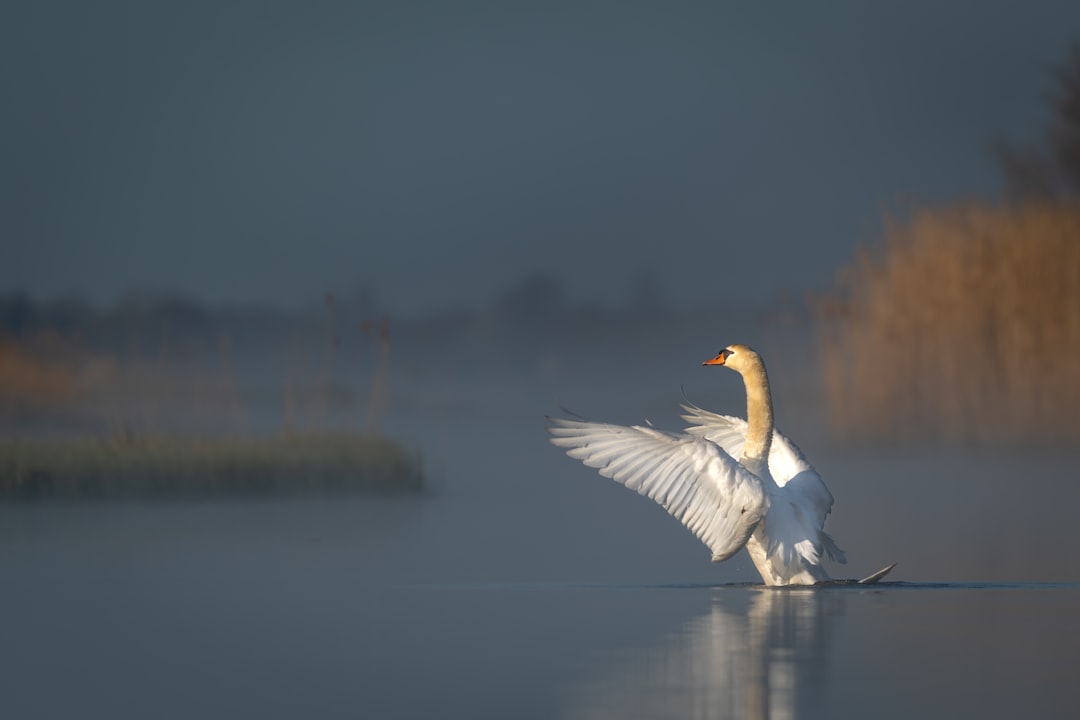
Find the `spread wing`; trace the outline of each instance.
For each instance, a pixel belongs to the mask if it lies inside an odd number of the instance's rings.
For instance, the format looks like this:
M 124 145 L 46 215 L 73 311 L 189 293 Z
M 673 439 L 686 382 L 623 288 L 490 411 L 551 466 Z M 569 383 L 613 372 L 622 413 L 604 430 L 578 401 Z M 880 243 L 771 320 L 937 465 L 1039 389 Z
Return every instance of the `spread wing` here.
M 701 436 L 664 432 L 650 427 L 617 425 L 548 417 L 552 444 L 567 450 L 567 454 L 598 470 L 601 474 L 655 501 L 681 522 L 712 550 L 714 563 L 728 558 L 743 546 L 767 510 L 769 505 L 761 480 L 740 465 L 718 445 Z
M 765 529 L 773 544 L 779 545 L 780 553 L 795 551 L 808 561 L 817 564 L 823 554 L 840 563 L 846 562 L 843 552 L 823 529 L 826 517 L 831 512 L 833 497 L 819 474 L 805 458 L 797 446 L 782 434 L 774 430 L 768 461 L 770 474 L 781 489 L 773 501 L 774 509 L 767 520 Z M 747 423 L 743 419 L 710 412 L 688 402 L 681 407 L 688 413 L 681 417 L 692 425 L 685 431 L 693 435 L 703 437 L 719 445 L 731 456 L 737 458 L 741 456 L 746 435 Z M 770 546 L 769 553 L 779 549 Z

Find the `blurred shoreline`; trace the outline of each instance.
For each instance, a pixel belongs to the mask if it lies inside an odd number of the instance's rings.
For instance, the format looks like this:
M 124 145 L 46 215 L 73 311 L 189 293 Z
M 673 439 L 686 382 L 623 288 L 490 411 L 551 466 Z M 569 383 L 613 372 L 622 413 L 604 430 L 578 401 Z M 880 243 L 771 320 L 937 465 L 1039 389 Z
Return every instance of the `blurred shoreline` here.
M 620 308 L 569 302 L 551 276 L 530 275 L 486 305 L 475 309 L 446 309 L 411 317 L 388 316 L 363 292 L 343 299 L 329 293 L 322 302 L 288 312 L 267 307 L 210 307 L 179 295 L 131 298 L 102 311 L 78 299 L 39 300 L 22 293 L 0 297 L 0 431 L 28 436 L 80 433 L 145 435 L 166 432 L 225 434 L 370 429 L 384 413 L 427 416 L 551 412 L 558 402 L 572 403 L 584 413 L 601 398 L 624 395 L 638 414 L 652 392 L 667 399 L 672 411 L 677 410 L 680 380 L 670 376 L 672 367 L 699 370 L 700 360 L 731 341 L 769 345 L 773 373 L 804 369 L 814 356 L 805 306 L 792 302 L 751 307 L 723 303 L 707 307 L 673 308 L 648 287 Z M 814 375 L 799 371 L 801 385 Z M 729 384 L 732 397 L 738 397 L 738 384 Z

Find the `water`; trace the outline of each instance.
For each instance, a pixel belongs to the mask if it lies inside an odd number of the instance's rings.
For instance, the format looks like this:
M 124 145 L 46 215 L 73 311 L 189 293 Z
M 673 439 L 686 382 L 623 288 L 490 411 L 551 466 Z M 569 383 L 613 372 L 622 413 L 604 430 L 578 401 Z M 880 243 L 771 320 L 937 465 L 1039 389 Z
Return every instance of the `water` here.
M 0 693 L 5 718 L 164 718 L 691 717 L 709 718 L 904 717 L 1074 717 L 1077 700 L 1074 669 L 1080 666 L 1080 585 L 1068 515 L 1077 493 L 1061 458 L 883 457 L 810 453 L 838 498 L 829 526 L 851 561 L 836 574 L 855 578 L 899 560 L 890 584 L 788 590 L 760 588 L 744 555 L 714 567 L 703 547 L 658 508 L 567 459 L 543 442 L 540 419 L 515 417 L 413 424 L 439 485 L 435 494 L 417 498 L 154 504 L 0 506 Z M 1023 497 L 1039 498 L 1036 509 L 1020 502 L 1014 478 L 1024 472 Z

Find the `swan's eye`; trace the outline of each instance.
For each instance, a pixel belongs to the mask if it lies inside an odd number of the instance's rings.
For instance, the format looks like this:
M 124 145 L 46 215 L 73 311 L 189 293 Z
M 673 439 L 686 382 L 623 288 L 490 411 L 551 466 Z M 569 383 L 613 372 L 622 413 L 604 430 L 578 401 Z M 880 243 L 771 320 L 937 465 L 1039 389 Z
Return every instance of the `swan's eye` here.
M 724 359 L 726 361 L 728 357 L 734 354 L 734 351 L 726 348 L 719 353 Z

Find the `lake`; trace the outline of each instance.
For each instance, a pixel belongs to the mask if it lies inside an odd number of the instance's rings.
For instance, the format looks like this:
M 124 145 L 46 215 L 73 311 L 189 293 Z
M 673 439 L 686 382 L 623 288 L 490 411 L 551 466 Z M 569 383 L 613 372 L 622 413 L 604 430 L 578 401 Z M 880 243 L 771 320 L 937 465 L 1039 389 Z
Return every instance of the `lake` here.
M 1080 580 L 1072 512 L 1079 498 L 1069 456 L 956 454 L 883 456 L 802 445 L 837 497 L 828 527 L 849 556 L 849 565 L 829 568 L 838 577 L 859 577 L 894 561 L 900 563 L 888 582 L 873 587 L 763 588 L 745 554 L 713 566 L 704 547 L 657 507 L 570 460 L 544 441 L 542 418 L 509 416 L 403 422 L 391 432 L 418 437 L 436 487 L 427 496 L 244 502 L 0 505 L 0 708 L 10 718 L 473 718 L 602 718 L 1075 717 L 1080 696 L 1075 687 L 1080 658 Z

